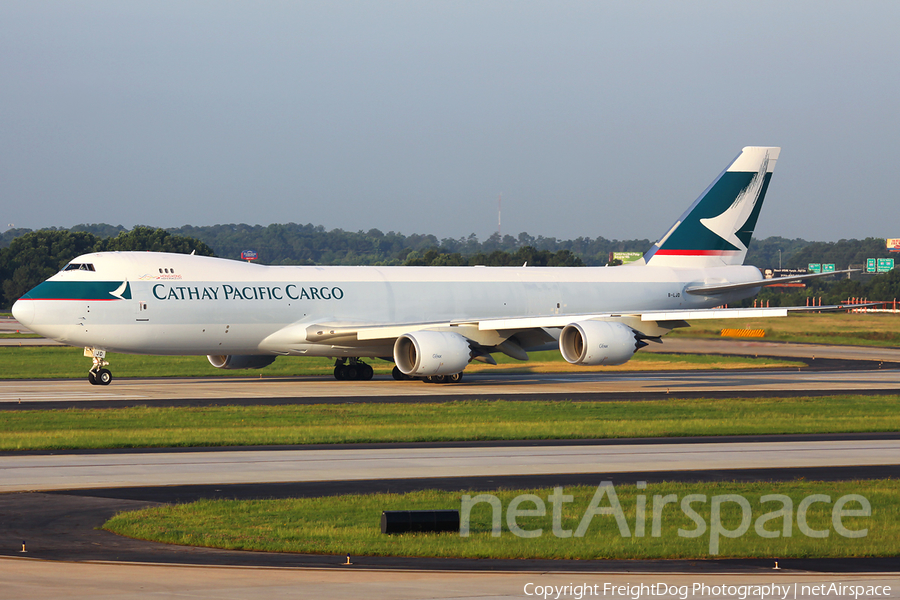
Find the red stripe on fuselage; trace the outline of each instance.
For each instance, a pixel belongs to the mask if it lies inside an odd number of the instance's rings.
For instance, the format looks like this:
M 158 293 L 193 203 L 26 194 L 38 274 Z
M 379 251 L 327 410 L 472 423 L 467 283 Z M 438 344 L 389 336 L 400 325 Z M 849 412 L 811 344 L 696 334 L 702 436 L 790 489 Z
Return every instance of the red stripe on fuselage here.
M 656 255 L 673 255 L 696 256 L 721 256 L 736 253 L 740 251 L 722 250 L 686 250 L 664 249 L 656 251 Z
M 98 301 L 102 302 L 111 301 L 117 301 L 122 299 L 116 298 L 103 299 L 97 298 L 32 298 L 30 297 L 26 298 L 24 297 L 20 300 L 47 301 L 84 301 L 93 302 Z

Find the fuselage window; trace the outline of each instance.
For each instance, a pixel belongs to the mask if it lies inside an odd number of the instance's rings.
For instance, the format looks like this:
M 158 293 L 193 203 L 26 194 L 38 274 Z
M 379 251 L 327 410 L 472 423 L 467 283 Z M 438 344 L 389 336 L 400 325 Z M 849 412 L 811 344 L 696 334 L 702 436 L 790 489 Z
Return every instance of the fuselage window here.
M 159 270 L 159 273 L 163 274 L 161 273 L 163 273 L 163 269 L 161 267 Z

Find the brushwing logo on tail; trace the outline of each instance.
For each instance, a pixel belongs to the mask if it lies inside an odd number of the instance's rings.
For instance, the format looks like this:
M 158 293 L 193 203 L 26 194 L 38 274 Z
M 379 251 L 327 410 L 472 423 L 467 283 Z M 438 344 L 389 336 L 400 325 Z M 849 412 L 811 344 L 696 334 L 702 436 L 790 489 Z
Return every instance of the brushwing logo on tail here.
M 747 146 L 732 162 L 706 189 L 669 230 L 645 255 L 646 264 L 655 266 L 706 267 L 743 264 L 764 201 L 772 172 L 781 151 L 778 147 Z
M 722 213 L 715 217 L 699 219 L 700 223 L 710 231 L 742 251 L 747 251 L 747 245 L 737 236 L 749 219 L 760 197 L 768 168 L 769 156 L 768 151 L 761 163 L 760 168 L 748 184 L 740 193 L 732 204 Z

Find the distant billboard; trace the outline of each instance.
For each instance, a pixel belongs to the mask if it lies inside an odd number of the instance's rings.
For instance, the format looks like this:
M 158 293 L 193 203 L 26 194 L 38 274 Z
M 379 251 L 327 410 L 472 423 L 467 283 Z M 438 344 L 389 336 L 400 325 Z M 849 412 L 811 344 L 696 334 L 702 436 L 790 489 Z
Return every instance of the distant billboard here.
M 257 260 L 258 256 L 256 251 L 252 250 L 246 250 L 241 252 L 241 259 L 249 261 Z
M 804 275 L 808 274 L 808 270 L 804 269 L 794 269 L 783 268 L 779 269 L 766 269 L 764 275 L 766 279 Z
M 621 261 L 622 264 L 625 264 L 636 261 L 643 257 L 643 252 L 609 252 L 609 262 L 611 263 L 614 261 Z
M 893 239 L 886 239 L 886 247 L 888 251 L 895 252 L 900 252 L 900 238 L 895 238 Z

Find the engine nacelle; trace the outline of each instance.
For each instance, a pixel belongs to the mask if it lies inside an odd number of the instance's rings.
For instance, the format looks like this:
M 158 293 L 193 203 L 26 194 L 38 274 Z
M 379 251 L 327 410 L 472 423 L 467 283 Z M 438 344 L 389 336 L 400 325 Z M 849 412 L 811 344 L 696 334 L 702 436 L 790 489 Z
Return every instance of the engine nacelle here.
M 418 331 L 400 336 L 394 344 L 393 355 L 396 366 L 404 375 L 417 376 L 450 375 L 463 371 L 472 357 L 469 342 L 462 336 L 454 332 Z
M 570 324 L 563 329 L 559 339 L 559 348 L 565 360 L 572 364 L 595 365 L 619 365 L 628 361 L 640 347 L 647 344 L 639 342 L 634 330 L 627 326 L 617 322 L 589 320 Z
M 276 356 L 272 355 L 208 355 L 207 357 L 211 365 L 219 369 L 233 370 L 234 369 L 258 369 L 263 368 L 275 362 Z

